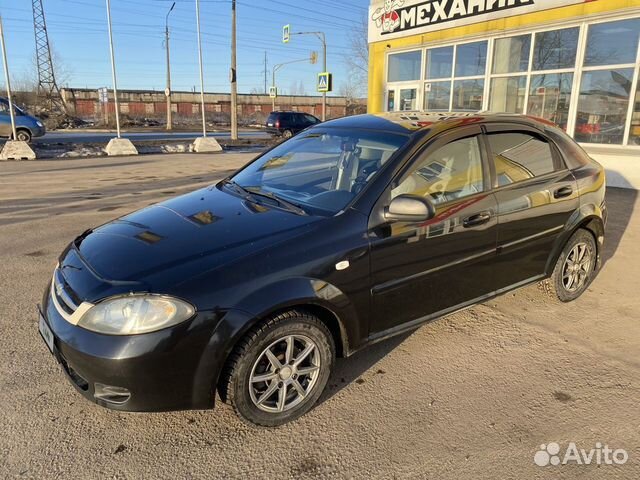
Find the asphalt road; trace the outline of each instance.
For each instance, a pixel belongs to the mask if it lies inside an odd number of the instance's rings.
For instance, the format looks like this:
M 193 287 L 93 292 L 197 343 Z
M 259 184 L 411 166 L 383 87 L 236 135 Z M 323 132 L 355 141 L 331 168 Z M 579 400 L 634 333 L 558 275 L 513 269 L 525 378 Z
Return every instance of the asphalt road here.
M 215 155 L 178 155 L 0 163 L 0 406 L 0 478 L 109 478 L 113 479 L 258 478 L 270 479 L 333 478 L 492 479 L 640 479 L 640 248 L 640 201 L 636 192 L 611 189 L 608 194 L 610 214 L 604 268 L 590 288 L 577 302 L 561 305 L 536 284 L 440 320 L 409 334 L 384 342 L 340 361 L 319 404 L 301 420 L 275 430 L 252 428 L 239 421 L 228 406 L 219 403 L 215 410 L 152 414 L 127 414 L 102 409 L 79 396 L 63 375 L 38 334 L 35 305 L 49 280 L 59 253 L 76 234 L 129 211 L 213 182 L 251 158 L 244 154 Z M 533 462 L 535 453 L 550 442 L 560 443 L 563 453 L 570 441 L 589 452 L 597 443 L 627 450 L 630 459 L 623 465 L 564 465 L 540 467 Z
M 36 144 L 62 144 L 102 143 L 106 143 L 115 136 L 115 132 L 54 131 L 46 133 L 44 137 L 33 139 Z M 158 131 L 156 132 L 126 132 L 122 133 L 122 137 L 130 139 L 133 141 L 153 141 L 176 140 L 193 140 L 202 135 L 202 131 L 192 132 L 174 132 Z M 264 132 L 253 130 L 242 130 L 238 133 L 240 138 L 269 138 L 270 136 Z M 231 133 L 214 131 L 207 134 L 218 138 L 229 138 Z

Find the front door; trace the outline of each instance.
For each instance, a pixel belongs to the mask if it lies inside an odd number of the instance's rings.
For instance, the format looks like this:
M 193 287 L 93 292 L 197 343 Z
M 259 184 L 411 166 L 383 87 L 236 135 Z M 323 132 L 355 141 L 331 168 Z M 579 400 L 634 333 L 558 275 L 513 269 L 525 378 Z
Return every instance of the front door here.
M 12 134 L 12 130 L 11 123 L 10 114 L 8 106 L 8 103 L 4 101 L 0 101 L 0 137 L 10 137 Z
M 384 208 L 396 195 L 407 194 L 423 196 L 432 202 L 436 209 L 436 217 L 421 224 L 402 222 L 370 226 L 372 284 L 372 310 L 371 337 L 382 336 L 396 329 L 406 328 L 410 322 L 417 323 L 488 295 L 494 291 L 491 272 L 495 260 L 497 236 L 497 202 L 490 188 L 486 154 L 479 127 L 474 126 L 459 130 L 431 144 L 392 183 L 375 208 Z

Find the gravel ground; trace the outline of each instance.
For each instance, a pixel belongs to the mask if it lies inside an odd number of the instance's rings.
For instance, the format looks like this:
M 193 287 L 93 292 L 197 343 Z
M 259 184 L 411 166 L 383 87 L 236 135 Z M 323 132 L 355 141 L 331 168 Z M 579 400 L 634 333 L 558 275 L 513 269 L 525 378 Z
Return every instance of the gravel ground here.
M 410 334 L 389 340 L 339 362 L 320 404 L 300 421 L 275 430 L 252 428 L 238 421 L 229 407 L 219 403 L 215 410 L 154 414 L 129 414 L 109 411 L 86 401 L 75 392 L 37 334 L 36 305 L 53 269 L 59 251 L 81 231 L 148 204 L 211 183 L 250 159 L 249 154 L 198 155 L 177 155 L 3 163 L 0 167 L 0 336 L 2 343 L 0 350 L 0 477 L 5 478 L 385 478 L 447 479 L 566 478 L 640 478 L 640 277 L 640 202 L 635 191 L 609 190 L 610 218 L 604 268 L 587 293 L 573 304 L 561 305 L 536 284 L 433 323 Z M 629 459 L 625 465 L 592 465 L 536 466 L 533 459 L 541 445 L 557 441 L 564 450 L 570 441 L 589 451 L 597 442 L 628 451 Z

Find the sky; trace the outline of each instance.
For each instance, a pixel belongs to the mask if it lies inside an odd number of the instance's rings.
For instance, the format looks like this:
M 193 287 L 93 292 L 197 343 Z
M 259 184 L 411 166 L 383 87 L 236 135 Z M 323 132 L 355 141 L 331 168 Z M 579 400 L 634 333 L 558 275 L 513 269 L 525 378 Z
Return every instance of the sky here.
M 264 56 L 267 51 L 268 70 L 267 85 L 271 84 L 271 69 L 273 64 L 308 58 L 313 50 L 318 52 L 318 63 L 301 62 L 285 66 L 277 72 L 277 84 L 282 95 L 295 88 L 300 93 L 315 94 L 317 73 L 322 71 L 320 40 L 313 36 L 293 36 L 290 43 L 282 44 L 282 26 L 290 23 L 292 32 L 321 30 L 325 32 L 328 46 L 328 70 L 334 74 L 334 94 L 348 78 L 344 59 L 349 53 L 349 33 L 358 28 L 367 14 L 369 0 L 237 0 L 238 40 L 238 88 L 240 93 L 262 92 L 264 88 Z M 74 87 L 89 88 L 112 87 L 105 0 L 43 0 L 50 42 L 62 77 L 59 82 Z M 143 89 L 164 91 L 166 82 L 166 55 L 164 47 L 165 16 L 174 0 L 111 0 L 111 4 L 118 85 L 120 89 Z M 200 0 L 205 84 L 205 90 L 211 92 L 229 92 L 231 9 L 231 0 Z M 195 0 L 176 0 L 176 5 L 169 18 L 171 38 L 172 91 L 200 91 L 195 13 Z M 0 12 L 3 18 L 11 78 L 35 78 L 33 17 L 30 0 L 0 0 Z

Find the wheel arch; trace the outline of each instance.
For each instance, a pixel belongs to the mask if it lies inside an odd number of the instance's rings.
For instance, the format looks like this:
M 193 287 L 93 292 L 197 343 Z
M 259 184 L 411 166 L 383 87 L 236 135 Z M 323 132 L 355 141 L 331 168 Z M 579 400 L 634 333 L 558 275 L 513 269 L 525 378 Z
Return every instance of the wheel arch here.
M 596 245 L 597 267 L 599 268 L 601 261 L 602 251 L 604 244 L 605 227 L 601 211 L 592 208 L 586 209 L 583 206 L 578 214 L 573 217 L 556 243 L 548 261 L 546 271 L 548 276 L 552 273 L 555 265 L 562 251 L 569 240 L 578 230 L 582 229 L 588 231 L 593 237 Z

